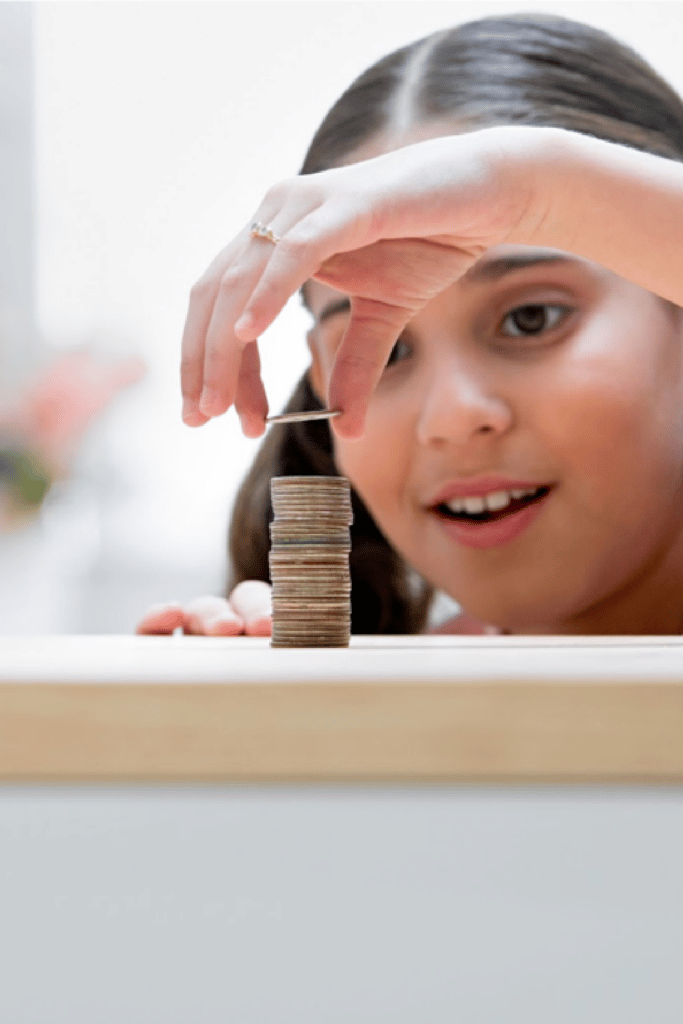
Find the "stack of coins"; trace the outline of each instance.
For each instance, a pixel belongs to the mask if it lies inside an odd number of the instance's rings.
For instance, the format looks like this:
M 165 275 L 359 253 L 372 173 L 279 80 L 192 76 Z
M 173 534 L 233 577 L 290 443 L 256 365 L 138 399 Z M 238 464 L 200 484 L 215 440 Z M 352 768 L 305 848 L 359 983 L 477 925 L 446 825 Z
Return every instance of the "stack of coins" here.
M 273 621 L 271 647 L 348 647 L 350 635 L 350 585 L 349 562 L 350 540 L 349 529 L 352 519 L 349 481 L 342 477 L 292 476 L 272 478 L 271 491 L 274 519 L 270 526 L 271 546 L 269 561 L 272 586 Z

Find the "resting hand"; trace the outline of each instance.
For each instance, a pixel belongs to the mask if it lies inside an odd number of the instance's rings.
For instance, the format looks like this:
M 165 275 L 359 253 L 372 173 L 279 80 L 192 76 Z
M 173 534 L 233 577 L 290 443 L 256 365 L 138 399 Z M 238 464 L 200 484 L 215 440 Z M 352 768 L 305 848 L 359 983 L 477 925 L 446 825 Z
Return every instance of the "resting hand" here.
M 250 581 L 241 582 L 233 591 L 228 599 L 215 596 L 198 597 L 185 607 L 177 603 L 159 604 L 149 609 L 137 625 L 136 635 L 169 635 L 181 628 L 184 634 L 210 636 L 270 636 L 272 631 L 271 587 L 262 581 Z
M 234 403 L 247 436 L 263 434 L 267 402 L 261 378 L 256 338 L 271 324 L 291 295 L 311 277 L 351 296 L 351 314 L 330 381 L 329 404 L 343 411 L 332 423 L 339 436 L 357 437 L 361 435 L 367 404 L 395 342 L 406 325 L 427 302 L 464 274 L 488 247 L 511 240 L 525 241 L 546 211 L 538 169 L 548 163 L 554 129 L 521 126 L 495 128 L 428 140 L 355 164 L 290 179 L 270 189 L 253 218 L 268 227 L 279 237 L 278 243 L 251 237 L 249 225 L 222 251 L 193 288 L 183 338 L 181 376 L 185 422 L 195 427 L 226 411 Z

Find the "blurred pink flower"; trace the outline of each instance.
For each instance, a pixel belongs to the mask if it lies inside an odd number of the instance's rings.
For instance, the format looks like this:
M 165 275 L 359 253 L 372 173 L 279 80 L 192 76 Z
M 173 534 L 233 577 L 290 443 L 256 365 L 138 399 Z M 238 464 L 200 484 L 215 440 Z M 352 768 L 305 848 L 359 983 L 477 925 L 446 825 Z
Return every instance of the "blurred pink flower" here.
M 52 476 L 62 476 L 67 474 L 78 447 L 92 421 L 97 418 L 120 391 L 139 380 L 146 371 L 145 364 L 139 358 L 130 358 L 110 363 L 99 362 L 88 350 L 68 354 L 47 367 L 29 386 L 13 409 L 0 414 L 0 434 L 7 434 L 33 453 L 49 470 Z

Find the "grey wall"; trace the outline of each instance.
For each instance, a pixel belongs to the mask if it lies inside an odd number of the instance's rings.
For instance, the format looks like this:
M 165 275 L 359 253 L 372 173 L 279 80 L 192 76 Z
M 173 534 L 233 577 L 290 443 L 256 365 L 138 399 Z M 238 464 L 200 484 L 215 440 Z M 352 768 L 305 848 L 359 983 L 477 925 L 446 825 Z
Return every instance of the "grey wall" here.
M 419 788 L 195 787 L 0 788 L 0 1020 L 19 1024 L 442 1024 L 681 1024 L 683 993 L 680 980 L 683 945 L 683 792 L 679 789 L 432 787 Z

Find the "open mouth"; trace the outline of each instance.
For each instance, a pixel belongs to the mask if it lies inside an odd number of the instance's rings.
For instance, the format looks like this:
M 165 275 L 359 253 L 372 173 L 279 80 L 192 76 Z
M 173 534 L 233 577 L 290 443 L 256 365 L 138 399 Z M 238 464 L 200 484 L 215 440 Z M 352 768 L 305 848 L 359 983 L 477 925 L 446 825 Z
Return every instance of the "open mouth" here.
M 479 498 L 466 498 L 440 504 L 434 508 L 435 512 L 453 522 L 472 524 L 483 524 L 495 522 L 509 517 L 543 499 L 551 490 L 551 486 L 541 486 L 532 491 L 518 496 L 510 492 L 499 492 Z

